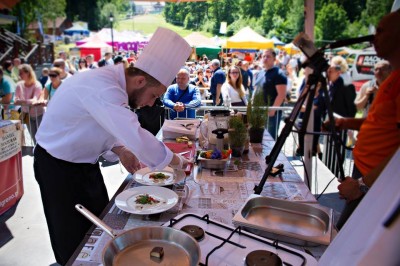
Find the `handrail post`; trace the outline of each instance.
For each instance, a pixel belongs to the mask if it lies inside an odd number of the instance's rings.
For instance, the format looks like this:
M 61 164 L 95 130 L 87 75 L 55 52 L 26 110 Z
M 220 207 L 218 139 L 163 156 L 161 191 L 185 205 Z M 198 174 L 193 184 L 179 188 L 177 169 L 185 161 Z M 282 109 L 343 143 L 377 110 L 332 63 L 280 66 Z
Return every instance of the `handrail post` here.
M 38 65 L 42 65 L 43 64 L 42 53 L 42 46 L 40 41 L 37 42 L 38 48 L 38 57 L 39 57 L 38 61 Z

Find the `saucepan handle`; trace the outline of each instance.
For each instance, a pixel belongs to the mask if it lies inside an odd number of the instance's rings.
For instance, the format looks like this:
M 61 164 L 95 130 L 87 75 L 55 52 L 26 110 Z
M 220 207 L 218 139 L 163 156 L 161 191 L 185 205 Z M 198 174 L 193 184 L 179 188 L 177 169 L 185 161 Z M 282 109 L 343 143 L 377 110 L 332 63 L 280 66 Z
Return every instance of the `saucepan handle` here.
M 76 204 L 78 205 L 75 205 L 75 208 L 89 220 L 97 226 L 102 229 L 113 238 L 114 238 L 118 235 L 115 233 L 114 233 L 113 229 L 107 225 L 95 215 L 80 204 Z

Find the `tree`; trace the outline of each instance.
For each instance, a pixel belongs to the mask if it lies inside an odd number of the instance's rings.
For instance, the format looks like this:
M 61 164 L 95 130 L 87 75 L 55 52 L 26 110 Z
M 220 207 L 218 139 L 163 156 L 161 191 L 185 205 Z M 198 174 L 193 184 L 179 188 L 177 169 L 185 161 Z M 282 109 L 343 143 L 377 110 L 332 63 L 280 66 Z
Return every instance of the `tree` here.
M 18 17 L 20 25 L 22 25 L 22 32 L 24 32 L 27 26 L 34 21 L 37 21 L 39 16 L 40 17 L 43 27 L 45 27 L 48 21 L 53 21 L 53 30 L 55 27 L 55 19 L 58 17 L 65 17 L 66 0 L 26 0 L 24 1 L 20 1 L 13 9 L 12 13 Z
M 262 13 L 261 20 L 262 26 L 265 32 L 268 33 L 273 29 L 274 29 L 274 17 L 277 18 L 286 18 L 292 4 L 293 0 L 286 0 L 288 1 L 280 0 L 265 0 Z M 280 23 L 279 21 L 278 24 Z
M 344 32 L 348 25 L 348 21 L 346 13 L 342 6 L 340 6 L 335 3 L 328 3 L 322 7 L 322 8 L 318 13 L 316 20 L 316 26 L 318 29 L 316 32 L 316 39 L 325 40 L 330 41 L 340 39 L 344 37 Z
M 237 19 L 239 19 L 239 9 L 238 2 L 234 0 L 222 0 L 218 1 L 213 1 L 210 3 L 209 14 L 209 19 L 213 24 L 212 34 L 218 34 L 219 32 L 219 27 L 221 22 L 225 22 L 229 25 L 235 21 Z M 232 35 L 234 33 L 228 31 L 228 35 Z
M 366 3 L 366 7 L 361 16 L 362 17 L 362 21 L 367 27 L 370 25 L 376 26 L 380 20 L 383 16 L 390 12 L 391 6 L 393 2 L 392 0 L 367 0 Z
M 294 36 L 301 32 L 304 32 L 304 25 L 305 21 L 304 14 L 304 0 L 293 0 L 292 4 L 287 15 L 287 26 L 289 31 L 289 35 Z
M 257 18 L 261 17 L 261 15 L 263 7 L 263 0 L 240 0 L 239 4 L 240 10 L 241 15 L 245 18 Z

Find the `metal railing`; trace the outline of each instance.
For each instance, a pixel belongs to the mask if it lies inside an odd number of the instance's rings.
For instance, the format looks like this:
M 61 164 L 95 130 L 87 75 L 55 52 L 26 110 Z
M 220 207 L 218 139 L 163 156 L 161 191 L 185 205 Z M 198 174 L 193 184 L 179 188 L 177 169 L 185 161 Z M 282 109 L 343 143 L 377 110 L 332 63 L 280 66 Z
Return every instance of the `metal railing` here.
M 0 108 L 1 112 L 0 120 L 20 120 L 24 130 L 22 132 L 22 140 L 21 142 L 23 147 L 33 147 L 36 143 L 35 135 L 40 125 L 43 116 L 45 111 L 45 107 L 41 105 L 14 104 L 0 104 Z
M 41 119 L 41 111 L 45 112 L 45 108 L 42 106 L 22 105 L 10 104 L 12 105 L 0 104 L 1 111 L 3 119 L 9 119 L 10 117 L 13 119 L 21 120 L 24 127 L 23 142 L 22 140 L 23 146 L 32 147 L 35 145 L 35 139 L 34 135 L 40 125 Z M 337 158 L 334 152 L 333 140 L 331 136 L 327 135 L 321 135 L 320 138 L 321 150 L 323 154 L 322 161 L 337 177 L 338 171 Z M 244 106 L 227 107 L 223 106 L 201 106 L 197 108 L 193 108 L 195 111 L 195 118 L 203 119 L 204 115 L 212 110 L 233 110 L 245 113 L 247 108 Z M 282 152 L 288 156 L 294 156 L 298 145 L 298 133 L 292 133 L 286 140 Z M 343 145 L 341 145 L 340 152 L 344 162 L 345 173 L 350 175 L 353 167 L 353 161 L 352 152 Z M 289 115 L 292 110 L 292 107 L 283 106 L 285 107 L 269 107 L 270 110 L 275 110 L 281 113 L 282 117 L 281 121 L 277 121 L 276 127 L 279 133 L 282 128 L 283 129 L 285 116 Z M 340 136 L 341 141 L 344 145 L 347 140 L 347 131 L 341 131 Z M 165 107 L 165 115 L 164 119 L 169 119 L 171 109 Z M 191 118 L 186 116 L 181 116 L 175 119 L 186 119 Z M 159 122 L 161 128 L 163 120 L 160 116 Z M 267 126 L 270 121 L 266 121 Z

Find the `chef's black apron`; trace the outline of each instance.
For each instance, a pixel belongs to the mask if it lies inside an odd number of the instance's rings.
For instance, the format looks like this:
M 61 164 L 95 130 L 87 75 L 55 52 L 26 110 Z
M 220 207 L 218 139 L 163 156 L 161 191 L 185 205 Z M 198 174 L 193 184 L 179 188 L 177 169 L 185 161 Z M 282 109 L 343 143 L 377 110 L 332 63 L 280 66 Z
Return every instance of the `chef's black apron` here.
M 98 163 L 94 164 L 86 163 L 73 163 L 58 159 L 52 156 L 38 144 L 35 148 L 34 153 L 34 167 L 35 177 L 39 185 L 46 218 L 50 235 L 51 243 L 57 262 L 62 265 L 65 265 L 79 244 L 84 238 L 92 223 L 75 209 L 76 204 L 81 204 L 96 215 L 99 216 L 109 202 L 106 187 Z

